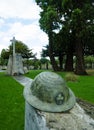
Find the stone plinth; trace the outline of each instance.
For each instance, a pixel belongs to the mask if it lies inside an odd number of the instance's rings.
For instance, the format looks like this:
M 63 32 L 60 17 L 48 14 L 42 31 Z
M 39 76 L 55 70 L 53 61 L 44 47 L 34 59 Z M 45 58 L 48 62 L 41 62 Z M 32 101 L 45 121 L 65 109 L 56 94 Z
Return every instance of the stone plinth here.
M 21 54 L 15 53 L 15 55 L 14 56 L 10 56 L 9 59 L 7 69 L 7 74 L 10 75 L 19 75 L 24 74 L 24 70 L 22 61 L 22 57 Z
M 43 112 L 42 115 L 44 115 L 46 119 L 47 127 L 49 127 L 49 130 L 94 130 L 94 120 L 86 114 L 84 110 L 79 106 L 80 105 L 76 103 L 74 107 L 68 112 L 64 113 L 49 113 Z

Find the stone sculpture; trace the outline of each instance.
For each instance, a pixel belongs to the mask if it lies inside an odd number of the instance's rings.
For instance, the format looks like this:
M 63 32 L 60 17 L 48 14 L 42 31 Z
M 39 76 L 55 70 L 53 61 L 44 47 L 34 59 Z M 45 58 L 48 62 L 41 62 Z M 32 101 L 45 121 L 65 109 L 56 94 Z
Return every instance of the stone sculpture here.
M 75 102 L 75 97 L 72 91 L 67 86 L 64 80 L 58 75 L 54 73 L 50 72 L 45 72 L 41 73 L 37 76 L 36 77 L 33 81 L 29 89 L 28 87 L 26 91 L 25 97 L 28 102 L 29 99 L 30 104 L 34 107 L 38 109 L 43 111 L 54 112 L 59 112 L 66 111 L 70 109 L 74 106 Z
M 10 75 L 17 75 L 24 74 L 23 63 L 22 62 L 22 58 L 21 54 L 17 53 L 15 53 L 15 44 L 16 40 L 14 36 L 13 39 L 11 41 L 13 45 L 13 54 L 9 56 L 9 59 L 7 67 L 7 74 Z
M 58 75 L 52 72 L 43 72 L 36 76 L 34 80 L 33 79 L 30 86 L 30 83 L 26 84 L 24 91 L 24 96 L 26 101 L 26 105 L 25 107 L 26 111 L 25 112 L 25 130 L 94 130 L 94 120 L 88 116 L 85 112 L 76 102 L 75 97 L 72 91 L 67 86 L 64 80 Z

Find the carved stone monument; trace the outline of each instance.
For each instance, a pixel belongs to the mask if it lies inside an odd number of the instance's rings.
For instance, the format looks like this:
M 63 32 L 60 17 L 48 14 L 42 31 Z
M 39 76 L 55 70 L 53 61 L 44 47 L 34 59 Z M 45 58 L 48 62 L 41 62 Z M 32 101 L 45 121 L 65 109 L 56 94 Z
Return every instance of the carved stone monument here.
M 16 40 L 14 36 L 12 40 L 9 40 L 12 42 L 13 46 L 13 54 L 9 56 L 9 59 L 7 67 L 7 74 L 10 75 L 17 75 L 24 74 L 23 63 L 22 62 L 22 58 L 21 54 L 17 53 L 15 53 L 15 44 Z
M 73 93 L 70 88 L 68 88 L 64 80 L 58 75 L 52 72 L 43 72 L 36 76 L 34 80 L 33 79 L 30 86 L 30 84 L 27 79 L 27 83 L 24 90 L 24 96 L 26 101 L 25 112 L 25 130 L 94 130 L 94 120 L 87 115 L 84 111 L 76 102 L 75 97 Z

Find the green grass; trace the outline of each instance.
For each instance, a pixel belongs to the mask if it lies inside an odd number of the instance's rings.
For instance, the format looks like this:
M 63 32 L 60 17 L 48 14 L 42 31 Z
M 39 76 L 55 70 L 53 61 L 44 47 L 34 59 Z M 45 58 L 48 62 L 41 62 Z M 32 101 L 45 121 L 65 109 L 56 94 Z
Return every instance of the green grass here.
M 67 83 L 69 87 L 73 90 L 76 96 L 89 102 L 94 103 L 94 76 L 81 76 L 80 75 L 79 80 L 78 82 L 69 82 Z
M 3 73 L 0 73 L 0 130 L 24 130 L 24 107 L 25 109 L 23 94 L 23 86 L 22 86 L 14 80 L 11 76 L 7 76 Z M 93 75 L 83 76 L 79 76 L 79 78 L 77 82 L 74 82 L 68 81 L 67 84 L 73 91 L 75 93 L 76 97 L 78 97 L 82 99 L 92 103 L 94 104 L 94 73 L 91 74 Z M 36 75 L 45 70 L 32 70 L 32 71 L 25 75 L 33 79 Z M 63 72 L 57 72 L 64 78 L 65 78 L 67 73 Z
M 90 71 L 88 71 L 89 73 L 89 75 L 85 76 L 78 76 L 78 81 L 77 82 L 73 82 L 69 81 L 67 83 L 68 87 L 70 87 L 73 91 L 75 94 L 75 96 L 79 98 L 87 101 L 94 104 L 94 70 Z M 60 74 L 65 80 L 66 75 L 68 74 L 64 72 L 60 72 L 57 74 Z
M 23 130 L 24 128 L 24 105 L 23 90 L 23 86 L 19 85 L 12 77 L 8 76 L 7 77 L 4 73 L 0 73 L 0 130 Z
M 85 76 L 78 76 L 78 81 L 77 82 L 73 82 L 69 81 L 67 83 L 68 87 L 70 87 L 73 91 L 75 95 L 75 96 L 79 98 L 87 101 L 94 104 L 94 71 L 89 71 L 89 75 Z M 27 74 L 25 75 L 33 79 L 36 75 L 45 70 L 33 70 L 31 71 Z M 65 79 L 67 72 L 56 72 L 63 77 Z M 91 74 L 93 75 L 90 75 Z
M 33 71 L 28 71 L 30 72 L 24 75 L 30 78 L 34 79 L 35 77 L 36 76 L 40 73 L 44 71 L 47 71 L 45 70 L 31 70 Z

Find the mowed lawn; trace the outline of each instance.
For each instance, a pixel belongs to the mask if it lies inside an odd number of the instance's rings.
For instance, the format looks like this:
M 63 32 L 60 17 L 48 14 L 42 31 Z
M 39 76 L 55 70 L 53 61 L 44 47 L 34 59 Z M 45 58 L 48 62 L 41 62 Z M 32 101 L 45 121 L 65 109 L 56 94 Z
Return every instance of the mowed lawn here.
M 24 102 L 23 91 L 24 87 L 18 83 L 10 76 L 6 76 L 5 73 L 1 73 L 0 71 L 0 130 L 24 130 L 24 117 L 25 109 L 24 111 L 25 106 Z M 74 82 L 68 81 L 67 84 L 73 91 L 75 93 L 76 97 L 78 97 L 89 102 L 94 104 L 94 75 L 89 75 L 87 76 L 79 76 L 77 82 Z M 33 79 L 34 79 L 35 76 L 45 70 L 33 70 L 26 74 L 26 76 L 27 76 Z M 65 77 L 67 73 L 63 72 L 58 72 L 58 74 L 60 74 L 65 80 Z
M 81 76 L 80 75 L 79 80 L 78 82 L 69 82 L 67 83 L 69 87 L 73 90 L 76 96 L 77 97 L 81 99 L 85 100 L 94 104 L 94 76 Z
M 11 76 L 7 76 L 3 73 L 0 73 L 0 130 L 24 130 L 24 105 L 23 90 L 23 86 L 22 86 L 14 80 Z

